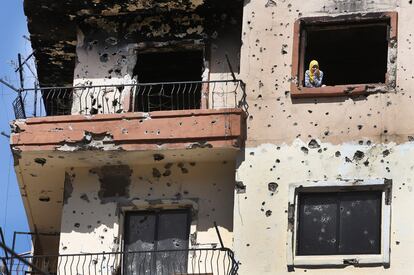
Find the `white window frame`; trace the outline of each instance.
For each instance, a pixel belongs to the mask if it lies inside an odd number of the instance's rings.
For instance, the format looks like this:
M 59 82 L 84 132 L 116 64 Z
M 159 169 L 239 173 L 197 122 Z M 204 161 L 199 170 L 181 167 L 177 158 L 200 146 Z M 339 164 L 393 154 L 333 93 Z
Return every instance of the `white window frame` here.
M 310 181 L 299 183 L 290 184 L 289 188 L 288 225 L 287 256 L 287 262 L 289 267 L 324 266 L 333 266 L 356 265 L 360 266 L 367 265 L 381 265 L 388 266 L 390 262 L 391 201 L 392 193 L 392 185 L 391 180 L 383 179 L 373 179 L 357 180 L 322 181 Z M 298 197 L 300 193 L 313 192 L 327 192 L 350 191 L 366 191 L 373 190 L 382 191 L 381 201 L 381 243 L 380 254 L 346 255 L 321 255 L 315 256 L 297 255 L 297 239 L 298 217 Z

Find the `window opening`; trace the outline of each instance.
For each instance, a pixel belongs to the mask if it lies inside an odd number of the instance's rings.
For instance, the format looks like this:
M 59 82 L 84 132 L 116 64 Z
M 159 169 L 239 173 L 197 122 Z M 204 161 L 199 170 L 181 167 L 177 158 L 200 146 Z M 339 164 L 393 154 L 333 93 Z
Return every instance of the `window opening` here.
M 324 73 L 322 84 L 328 86 L 352 84 L 366 84 L 385 83 L 387 70 L 389 26 L 389 18 L 388 20 L 363 22 L 319 23 L 321 24 L 304 23 L 301 32 L 302 40 L 301 51 L 303 51 L 301 64 L 303 72 L 302 79 L 302 86 L 306 87 L 304 73 L 308 70 L 311 60 L 317 60 L 321 69 Z
M 163 274 L 162 271 L 165 270 L 176 272 L 177 274 L 186 273 L 188 252 L 187 253 L 190 228 L 191 221 L 189 208 L 179 210 L 166 210 L 152 211 L 126 212 L 125 229 L 125 252 L 135 252 L 127 254 L 124 259 L 124 270 L 125 274 Z M 161 250 L 165 252 L 156 252 Z
M 200 109 L 201 103 L 201 93 L 202 83 L 201 85 L 203 66 L 203 51 L 199 50 L 191 50 L 187 51 L 174 51 L 160 52 L 142 53 L 138 54 L 134 74 L 139 83 L 152 83 L 152 85 L 138 85 L 135 95 L 134 111 L 144 112 L 170 110 Z M 165 84 L 161 82 L 186 82 L 188 83 Z
M 344 255 L 367 254 L 381 254 L 381 205 L 382 191 L 359 191 L 357 192 L 308 193 L 300 193 L 298 197 L 299 205 L 298 212 L 297 251 L 297 255 Z

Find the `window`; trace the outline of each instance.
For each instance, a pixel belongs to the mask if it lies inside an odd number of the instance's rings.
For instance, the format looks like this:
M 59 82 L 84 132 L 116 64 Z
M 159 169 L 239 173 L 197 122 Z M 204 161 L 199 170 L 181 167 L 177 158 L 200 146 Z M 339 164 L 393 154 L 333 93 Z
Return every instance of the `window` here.
M 292 75 L 296 80 L 291 87 L 293 97 L 320 96 L 331 96 L 360 94 L 381 89 L 386 90 L 395 86 L 395 70 L 391 68 L 395 66 L 395 52 L 397 33 L 396 35 L 397 13 L 378 13 L 363 15 L 352 15 L 333 17 L 304 18 L 297 21 L 295 25 L 294 44 Z M 305 73 L 311 60 L 317 60 L 323 75 L 323 87 L 311 88 L 305 87 Z
M 203 63 L 203 51 L 198 50 L 172 51 L 143 53 L 138 54 L 137 59 L 137 63 L 134 70 L 134 74 L 139 83 L 146 83 L 150 85 L 138 86 L 135 95 L 134 111 L 145 112 L 171 110 L 198 109 L 201 107 L 201 99 Z M 180 84 L 164 84 L 169 82 L 187 82 Z
M 381 202 L 381 191 L 354 191 L 352 192 L 305 193 L 299 193 L 299 200 L 297 242 L 297 255 L 342 255 L 365 254 L 380 254 Z
M 124 259 L 124 270 L 125 274 L 158 274 L 164 268 L 168 270 L 174 269 L 174 272 L 181 273 L 185 273 L 187 269 L 187 251 L 189 243 L 190 226 L 191 222 L 189 209 L 184 209 L 180 210 L 168 210 L 150 211 L 126 212 L 124 250 L 127 252 L 135 252 L 127 255 Z M 157 252 L 166 250 L 168 252 Z
M 372 264 L 389 264 L 389 245 L 390 201 L 391 182 L 387 180 L 367 180 L 365 181 L 317 182 L 303 183 L 291 186 L 290 191 L 289 218 L 290 228 L 289 253 L 290 265 L 295 266 L 322 265 L 342 265 L 353 264 L 357 265 Z

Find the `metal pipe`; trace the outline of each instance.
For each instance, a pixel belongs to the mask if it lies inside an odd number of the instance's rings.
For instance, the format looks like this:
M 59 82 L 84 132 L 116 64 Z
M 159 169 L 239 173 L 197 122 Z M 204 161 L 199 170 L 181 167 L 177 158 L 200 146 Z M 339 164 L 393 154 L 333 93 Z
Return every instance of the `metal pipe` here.
M 20 90 L 16 88 L 11 84 L 0 78 L 0 83 L 1 83 L 8 87 L 16 92 L 17 92 Z
M 221 235 L 218 228 L 216 221 L 214 221 L 214 226 L 216 230 L 216 232 L 218 236 L 221 246 L 222 249 L 224 249 L 224 246 Z
M 38 268 L 22 257 L 16 253 L 11 249 L 6 246 L 3 242 L 0 242 L 0 247 L 1 247 L 10 254 L 12 258 L 15 258 L 22 262 L 36 272 L 43 275 L 48 275 L 49 273 L 43 271 Z M 12 270 L 12 268 L 9 269 Z

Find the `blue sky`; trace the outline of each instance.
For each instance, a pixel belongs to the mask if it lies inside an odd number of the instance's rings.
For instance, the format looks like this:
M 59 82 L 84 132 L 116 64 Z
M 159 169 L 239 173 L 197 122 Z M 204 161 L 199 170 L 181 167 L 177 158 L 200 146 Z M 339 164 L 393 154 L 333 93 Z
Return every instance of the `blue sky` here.
M 0 44 L 0 78 L 4 79 L 11 83 L 15 86 L 19 86 L 18 76 L 14 71 L 15 66 L 12 62 L 16 62 L 19 51 L 24 57 L 28 56 L 31 52 L 30 42 L 23 38 L 23 35 L 27 35 L 27 23 L 23 8 L 23 0 L 2 0 L 2 6 L 0 10 L 0 36 L 2 40 Z M 28 231 L 27 221 L 19 191 L 13 166 L 13 162 L 9 145 L 9 140 L 5 137 L 0 135 L 0 225 L 5 233 L 7 245 L 11 246 L 13 233 L 15 231 Z M 15 97 L 15 93 L 0 83 L 0 132 L 10 133 L 9 121 L 13 119 L 12 102 Z M 30 249 L 30 243 L 28 238 L 20 236 L 17 247 L 17 251 L 22 252 Z M 27 69 L 25 73 L 27 82 L 26 86 L 32 86 L 34 80 Z

